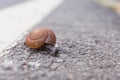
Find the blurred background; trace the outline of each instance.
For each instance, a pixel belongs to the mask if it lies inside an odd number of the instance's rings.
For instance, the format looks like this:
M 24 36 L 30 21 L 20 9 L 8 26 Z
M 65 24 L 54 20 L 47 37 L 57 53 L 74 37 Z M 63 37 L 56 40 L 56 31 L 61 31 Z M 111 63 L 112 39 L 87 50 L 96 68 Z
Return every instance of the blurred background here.
M 119 80 L 120 78 L 120 15 L 120 0 L 0 0 L 0 51 L 3 50 L 3 51 L 0 55 L 0 80 Z M 59 56 L 57 57 L 49 56 L 48 52 L 46 51 L 30 49 L 29 47 L 25 45 L 25 36 L 29 31 L 31 29 L 38 27 L 44 27 L 45 25 L 54 31 L 57 37 L 57 41 L 56 46 L 60 48 L 58 52 Z
M 120 0 L 96 0 L 96 2 L 100 3 L 100 4 L 109 8 L 113 10 L 119 14 L 120 16 Z

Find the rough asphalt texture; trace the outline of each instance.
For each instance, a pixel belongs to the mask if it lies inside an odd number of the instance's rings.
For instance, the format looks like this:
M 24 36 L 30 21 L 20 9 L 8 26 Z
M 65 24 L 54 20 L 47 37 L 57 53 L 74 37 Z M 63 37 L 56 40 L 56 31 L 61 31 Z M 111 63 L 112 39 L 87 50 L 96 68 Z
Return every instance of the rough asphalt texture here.
M 6 8 L 17 4 L 23 2 L 27 0 L 0 0 L 0 9 Z
M 55 32 L 57 36 L 57 44 L 59 47 L 59 57 L 47 57 L 49 56 L 46 51 L 29 49 L 29 48 L 24 45 L 24 41 L 25 37 L 23 35 L 23 38 L 18 41 L 17 40 L 17 45 L 5 51 L 7 54 L 0 58 L 0 80 L 119 80 L 120 78 L 120 17 L 116 14 L 110 10 L 99 5 L 95 3 L 91 0 L 66 0 L 62 5 L 51 14 L 44 20 L 40 24 L 36 25 L 36 27 L 43 26 L 47 26 L 55 31 Z

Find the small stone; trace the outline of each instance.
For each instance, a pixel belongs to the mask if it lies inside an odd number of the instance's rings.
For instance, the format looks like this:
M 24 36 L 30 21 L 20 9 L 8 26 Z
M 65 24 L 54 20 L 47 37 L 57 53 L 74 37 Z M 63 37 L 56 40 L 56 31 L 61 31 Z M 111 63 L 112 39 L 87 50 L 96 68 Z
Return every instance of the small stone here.
M 53 63 L 51 66 L 52 71 L 53 70 L 55 70 L 61 65 L 59 63 Z
M 77 62 L 77 65 L 84 65 L 86 63 L 82 62 Z
M 66 54 L 60 54 L 60 57 L 65 58 L 69 56 Z
M 59 63 L 63 62 L 65 61 L 61 59 L 57 59 L 56 62 Z

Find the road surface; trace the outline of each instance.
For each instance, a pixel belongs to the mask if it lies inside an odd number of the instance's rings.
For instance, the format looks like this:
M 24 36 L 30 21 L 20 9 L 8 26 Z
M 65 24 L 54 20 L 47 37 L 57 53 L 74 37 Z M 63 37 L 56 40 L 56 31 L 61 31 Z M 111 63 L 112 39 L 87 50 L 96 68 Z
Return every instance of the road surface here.
M 0 0 L 0 9 L 3 9 L 8 7 L 13 6 L 17 4 L 21 3 L 25 1 L 28 1 L 26 0 Z
M 24 46 L 25 35 L 19 40 L 17 41 L 17 45 L 6 50 L 3 52 L 7 54 L 0 58 L 0 80 L 39 80 L 37 79 L 44 80 L 119 80 L 120 78 L 120 24 L 120 17 L 115 13 L 109 9 L 101 6 L 91 0 L 65 0 L 65 2 L 55 10 L 46 18 L 40 23 L 35 26 L 35 27 L 46 26 L 54 30 L 57 36 L 57 44 L 55 45 L 59 46 L 59 56 L 57 57 L 47 57 L 49 56 L 46 51 L 29 49 L 25 44 Z

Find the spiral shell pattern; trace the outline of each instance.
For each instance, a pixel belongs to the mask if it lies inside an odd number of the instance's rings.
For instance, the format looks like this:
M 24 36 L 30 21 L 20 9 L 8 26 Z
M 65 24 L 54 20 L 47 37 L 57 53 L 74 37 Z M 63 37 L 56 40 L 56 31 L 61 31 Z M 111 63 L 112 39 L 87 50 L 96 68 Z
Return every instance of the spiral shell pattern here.
M 31 48 L 39 48 L 44 45 L 46 44 L 50 44 L 55 45 L 56 41 L 56 37 L 53 31 L 48 28 L 42 27 L 40 28 L 38 28 L 30 32 L 26 37 L 26 39 L 25 43 Z

